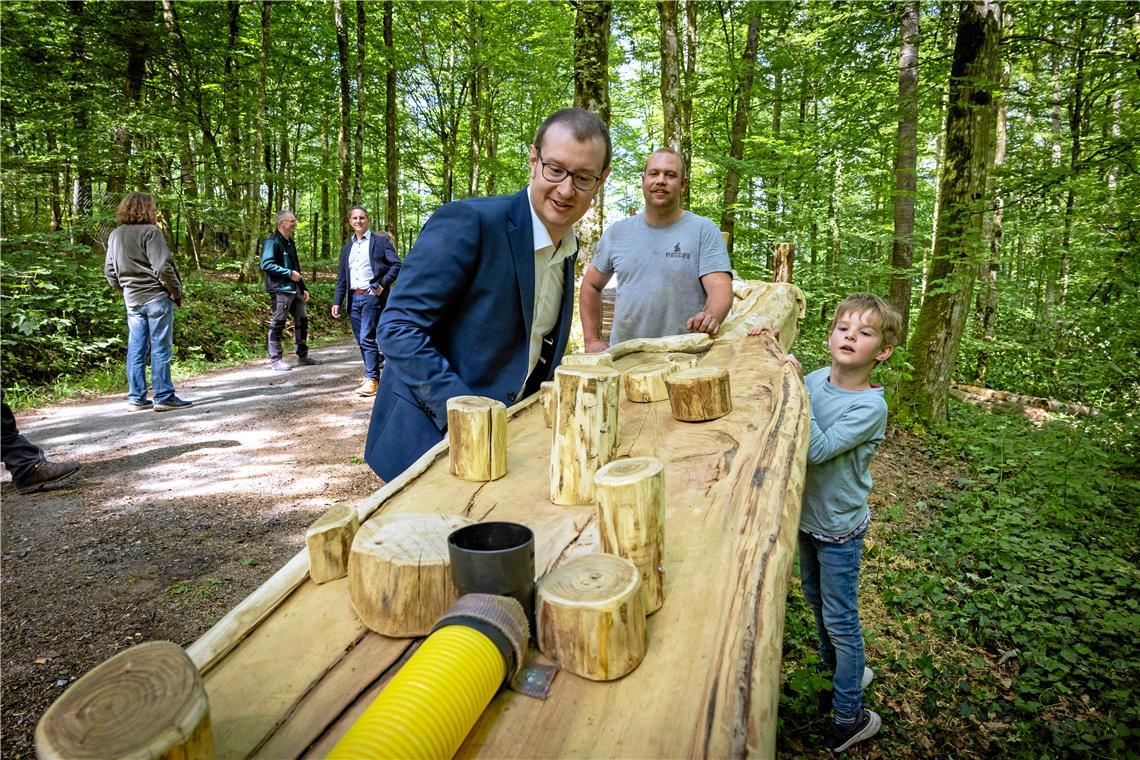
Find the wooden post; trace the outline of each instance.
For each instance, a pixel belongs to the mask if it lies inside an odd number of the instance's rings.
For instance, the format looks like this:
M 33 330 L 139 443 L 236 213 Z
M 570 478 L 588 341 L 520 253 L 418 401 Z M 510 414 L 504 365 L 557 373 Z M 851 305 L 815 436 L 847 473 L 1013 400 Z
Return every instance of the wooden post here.
M 556 406 L 556 386 L 554 381 L 545 381 L 540 384 L 540 400 L 542 407 L 545 424 L 549 428 L 553 428 L 553 422 Z
M 449 472 L 462 479 L 472 481 L 488 481 L 500 478 L 507 473 L 506 435 L 507 421 L 505 405 L 500 401 L 478 396 L 455 396 L 446 401 L 448 425 L 449 451 Z
M 774 245 L 773 250 L 773 268 L 772 281 L 791 283 L 792 279 L 795 247 L 793 243 L 785 242 Z
M 349 555 L 354 537 L 360 526 L 359 518 L 355 509 L 349 505 L 337 504 L 332 507 L 313 523 L 306 532 L 306 541 L 309 560 L 309 573 L 312 580 L 318 584 L 344 577 L 347 573 Z
M 398 637 L 427 635 L 436 619 L 460 596 L 452 580 L 447 542 L 448 535 L 457 528 L 472 524 L 471 520 L 459 516 L 430 513 L 396 513 L 373 518 L 361 527 L 353 543 L 349 561 L 348 582 L 351 603 L 362 622 L 370 629 L 387 636 Z
M 668 399 L 668 394 L 665 382 L 666 377 L 678 369 L 678 364 L 665 360 L 659 360 L 639 365 L 628 370 L 623 376 L 623 381 L 627 399 L 633 402 L 644 403 L 662 401 Z
M 679 352 L 672 352 L 664 354 L 664 359 L 676 365 L 680 369 L 682 369 L 696 366 L 698 361 L 698 357 L 692 354 Z
M 72 760 L 76 758 L 178 758 L 182 760 L 206 760 L 215 756 L 207 699 L 199 673 L 183 649 L 170 641 L 151 641 L 124 650 L 93 669 L 73 684 L 49 707 L 40 720 L 35 733 L 36 756 L 42 760 Z
M 729 375 L 728 370 L 710 367 L 695 367 L 676 371 L 666 379 L 671 408 L 674 418 L 683 421 L 702 421 L 716 419 L 730 412 L 732 408 Z
M 612 459 L 617 446 L 620 375 L 615 369 L 603 367 L 558 367 L 555 372 L 557 406 L 554 423 L 551 457 L 550 493 L 553 504 L 568 505 L 592 504 L 594 496 L 594 473 Z
M 564 355 L 560 363 L 561 367 L 575 367 L 588 366 L 613 367 L 613 360 L 611 354 L 604 352 L 597 353 L 577 353 Z
M 654 457 L 637 457 L 613 461 L 597 472 L 595 482 L 602 550 L 631 560 L 640 571 L 644 606 L 647 616 L 661 608 L 664 599 L 665 483 L 663 462 Z
M 537 639 L 540 650 L 566 670 L 591 680 L 604 681 L 615 680 L 636 668 L 644 658 L 647 646 L 645 617 L 639 572 L 631 561 L 609 554 L 591 554 L 580 556 L 549 572 L 539 581 L 536 592 L 536 611 Z

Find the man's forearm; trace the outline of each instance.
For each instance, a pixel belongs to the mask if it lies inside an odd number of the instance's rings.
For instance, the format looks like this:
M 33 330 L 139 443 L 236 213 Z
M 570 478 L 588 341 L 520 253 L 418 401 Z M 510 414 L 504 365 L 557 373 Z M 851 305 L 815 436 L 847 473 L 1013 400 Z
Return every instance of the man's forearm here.
M 584 282 L 580 290 L 579 299 L 579 308 L 584 340 L 600 340 L 602 305 L 601 294 L 599 290 Z
M 719 277 L 707 290 L 706 300 L 704 310 L 713 316 L 719 323 L 723 323 L 731 308 L 733 300 L 733 293 L 730 278 L 725 277 L 721 282 Z

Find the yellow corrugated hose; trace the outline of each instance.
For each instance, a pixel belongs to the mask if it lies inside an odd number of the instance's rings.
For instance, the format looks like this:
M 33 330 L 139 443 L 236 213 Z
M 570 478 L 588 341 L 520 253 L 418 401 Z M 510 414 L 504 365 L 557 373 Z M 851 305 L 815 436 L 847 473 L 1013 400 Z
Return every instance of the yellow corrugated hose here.
M 448 625 L 433 632 L 335 746 L 328 757 L 347 760 L 382 758 L 451 758 L 461 745 L 465 737 L 504 681 L 507 665 L 501 652 L 489 638 L 475 629 L 460 625 Z

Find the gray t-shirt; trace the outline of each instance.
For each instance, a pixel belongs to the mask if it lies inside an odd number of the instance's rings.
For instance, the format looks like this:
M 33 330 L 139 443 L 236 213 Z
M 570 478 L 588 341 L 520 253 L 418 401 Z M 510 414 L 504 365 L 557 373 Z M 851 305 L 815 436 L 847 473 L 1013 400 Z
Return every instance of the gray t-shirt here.
M 617 274 L 617 290 L 610 344 L 637 338 L 651 338 L 686 333 L 685 322 L 703 308 L 707 297 L 699 278 L 711 273 L 732 271 L 723 238 L 715 224 L 710 219 L 685 211 L 678 221 L 662 227 L 648 225 L 643 212 L 621 220 L 606 228 L 591 264 L 602 274 Z

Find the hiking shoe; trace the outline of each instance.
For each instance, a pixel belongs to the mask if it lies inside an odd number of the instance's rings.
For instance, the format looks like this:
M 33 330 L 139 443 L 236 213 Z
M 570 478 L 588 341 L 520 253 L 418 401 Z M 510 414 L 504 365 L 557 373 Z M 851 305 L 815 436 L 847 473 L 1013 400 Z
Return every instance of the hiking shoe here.
M 22 494 L 33 493 L 44 489 L 50 485 L 60 483 L 68 479 L 80 469 L 80 464 L 76 462 L 65 462 L 55 463 L 45 460 L 38 465 L 26 476 L 20 480 L 14 482 L 17 491 Z
M 297 364 L 301 366 L 310 366 L 319 365 L 321 362 L 310 357 L 306 355 L 307 356 L 299 356 L 297 359 Z
M 148 399 L 145 399 L 140 402 L 128 401 L 128 412 L 146 411 L 153 409 L 154 405 L 152 401 Z
M 860 708 L 856 720 L 850 724 L 840 724 L 832 721 L 829 726 L 825 738 L 826 745 L 834 755 L 846 750 L 856 743 L 872 737 L 881 729 L 881 718 L 873 711 Z
M 827 715 L 832 709 L 832 701 L 833 691 L 830 689 L 821 689 L 818 693 L 818 711 L 821 716 Z M 874 678 L 874 671 L 865 665 L 860 684 L 861 688 L 865 690 L 872 682 Z
M 175 395 L 168 399 L 161 401 L 155 401 L 153 405 L 155 411 L 159 412 L 183 409 L 193 406 L 192 402 L 179 399 Z
M 292 367 L 287 364 L 284 360 L 278 360 L 270 363 L 271 368 L 276 371 L 283 372 L 291 371 Z
M 375 396 L 378 390 L 378 386 L 379 384 L 377 380 L 366 378 L 356 390 L 355 393 L 363 397 Z

